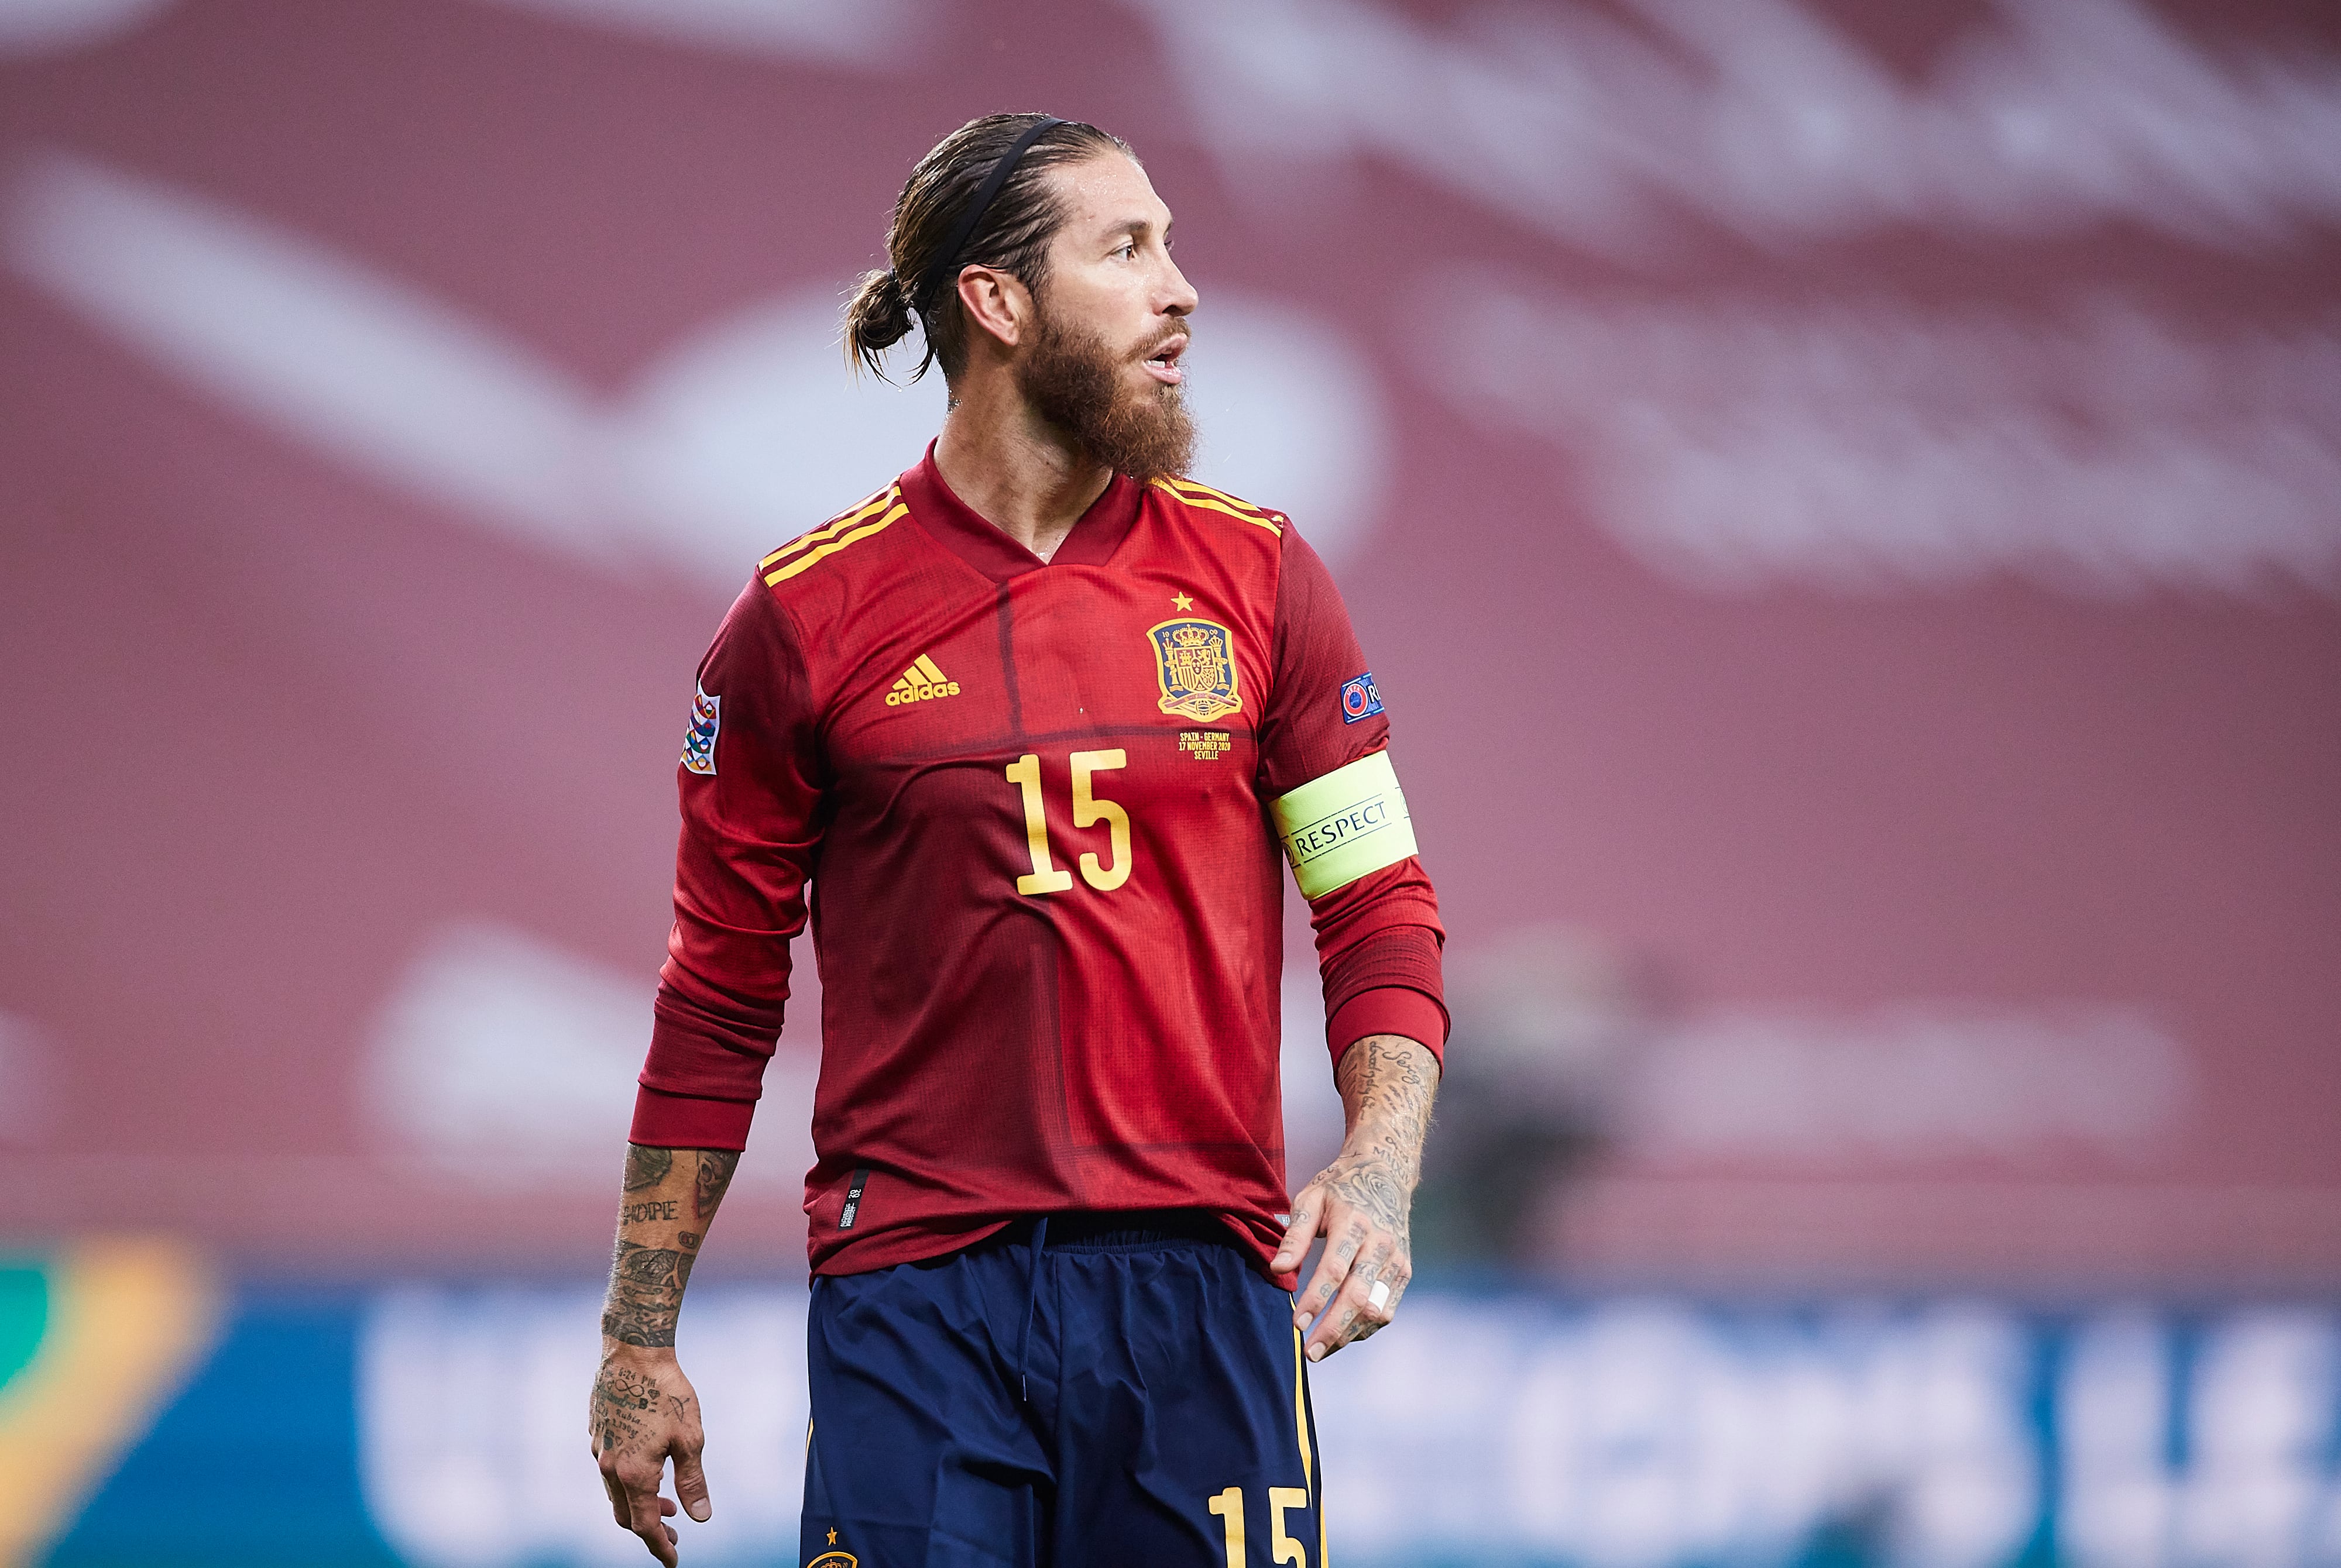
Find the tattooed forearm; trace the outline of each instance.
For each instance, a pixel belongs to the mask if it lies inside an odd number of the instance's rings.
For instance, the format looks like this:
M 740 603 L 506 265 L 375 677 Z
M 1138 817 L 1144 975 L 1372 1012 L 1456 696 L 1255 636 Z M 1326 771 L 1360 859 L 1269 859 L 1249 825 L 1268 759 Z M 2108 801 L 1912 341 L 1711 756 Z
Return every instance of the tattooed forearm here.
M 672 1168 L 674 1152 L 672 1148 L 629 1144 L 623 1185 L 625 1192 L 632 1193 L 655 1187 L 666 1179 Z
M 708 1222 L 720 1202 L 740 1159 L 736 1152 L 629 1145 L 625 1167 L 625 1197 L 619 1211 L 619 1228 L 602 1326 L 609 1341 L 648 1349 L 669 1350 L 673 1346 L 682 1301 L 695 1260 L 704 1240 Z
M 1399 1036 L 1370 1036 L 1353 1043 L 1344 1054 L 1337 1070 L 1337 1080 L 1347 1109 L 1350 1135 L 1340 1156 L 1319 1178 L 1378 1226 L 1393 1233 L 1403 1245 L 1408 1236 L 1411 1193 L 1419 1178 L 1422 1146 L 1435 1092 L 1434 1063 L 1426 1047 Z
M 736 1168 L 740 1156 L 736 1151 L 700 1150 L 697 1154 L 698 1161 L 693 1199 L 693 1217 L 703 1222 L 713 1215 L 725 1192 Z
M 1347 1116 L 1348 1132 L 1339 1156 L 1300 1193 L 1274 1265 L 1280 1269 L 1300 1265 L 1313 1236 L 1324 1236 L 1324 1251 L 1310 1281 L 1295 1296 L 1296 1325 L 1306 1329 L 1305 1353 L 1312 1362 L 1389 1324 L 1411 1276 L 1410 1208 L 1437 1080 L 1437 1060 L 1424 1045 L 1399 1035 L 1374 1035 L 1350 1043 L 1335 1068 Z
M 1428 1048 L 1402 1036 L 1370 1036 L 1355 1042 L 1343 1055 L 1336 1074 L 1352 1136 L 1370 1126 L 1391 1142 L 1394 1152 L 1411 1156 L 1417 1163 L 1435 1093 L 1435 1061 Z
M 603 1335 L 623 1343 L 652 1348 L 672 1347 L 675 1342 L 675 1327 L 693 1260 L 692 1254 L 673 1249 L 648 1247 L 623 1238 L 617 1244 L 603 1324 Z

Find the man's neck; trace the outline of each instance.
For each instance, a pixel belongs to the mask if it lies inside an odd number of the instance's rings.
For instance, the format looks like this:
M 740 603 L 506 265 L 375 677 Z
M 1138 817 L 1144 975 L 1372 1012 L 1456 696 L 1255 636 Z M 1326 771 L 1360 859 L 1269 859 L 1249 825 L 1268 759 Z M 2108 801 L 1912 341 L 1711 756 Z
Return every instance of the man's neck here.
M 1045 562 L 1111 481 L 1111 471 L 1072 447 L 1017 396 L 964 397 L 947 416 L 934 452 L 936 464 L 950 490 L 972 511 Z

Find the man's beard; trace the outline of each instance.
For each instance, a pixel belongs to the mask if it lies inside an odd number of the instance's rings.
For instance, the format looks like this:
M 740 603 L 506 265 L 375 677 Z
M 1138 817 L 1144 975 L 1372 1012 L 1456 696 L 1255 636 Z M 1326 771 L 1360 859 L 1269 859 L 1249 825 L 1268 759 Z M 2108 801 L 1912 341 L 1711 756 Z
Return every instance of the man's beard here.
M 1044 309 L 1040 315 L 1031 352 L 1017 368 L 1018 386 L 1032 408 L 1053 425 L 1065 432 L 1083 452 L 1107 468 L 1141 481 L 1189 471 L 1197 434 L 1182 399 L 1183 384 L 1157 384 L 1136 390 L 1124 383 L 1127 368 L 1161 347 L 1161 337 L 1127 352 L 1116 352 L 1101 334 L 1061 328 Z

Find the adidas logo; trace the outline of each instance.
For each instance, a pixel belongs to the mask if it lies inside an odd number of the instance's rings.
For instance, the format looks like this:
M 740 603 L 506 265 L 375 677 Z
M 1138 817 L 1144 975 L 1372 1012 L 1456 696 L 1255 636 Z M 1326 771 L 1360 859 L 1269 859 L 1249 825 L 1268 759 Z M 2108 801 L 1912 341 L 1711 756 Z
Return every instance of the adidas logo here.
M 887 706 L 897 706 L 927 700 L 959 695 L 961 690 L 960 683 L 948 680 L 930 658 L 922 654 L 892 686 L 885 699 Z

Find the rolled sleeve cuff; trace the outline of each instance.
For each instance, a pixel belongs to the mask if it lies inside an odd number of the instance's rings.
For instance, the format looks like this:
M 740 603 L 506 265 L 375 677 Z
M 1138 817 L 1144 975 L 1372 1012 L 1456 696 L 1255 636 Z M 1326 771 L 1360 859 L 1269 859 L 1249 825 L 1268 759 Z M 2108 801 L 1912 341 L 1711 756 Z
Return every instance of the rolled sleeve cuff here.
M 1328 1041 L 1333 1060 L 1337 1065 L 1350 1045 L 1368 1036 L 1385 1034 L 1400 1036 L 1421 1043 L 1442 1066 L 1449 1019 L 1441 1004 L 1422 991 L 1406 987 L 1381 987 L 1360 992 L 1341 1005 L 1328 1021 Z
M 755 1103 L 675 1094 L 640 1084 L 629 1138 L 630 1142 L 643 1146 L 743 1150 L 755 1108 Z

